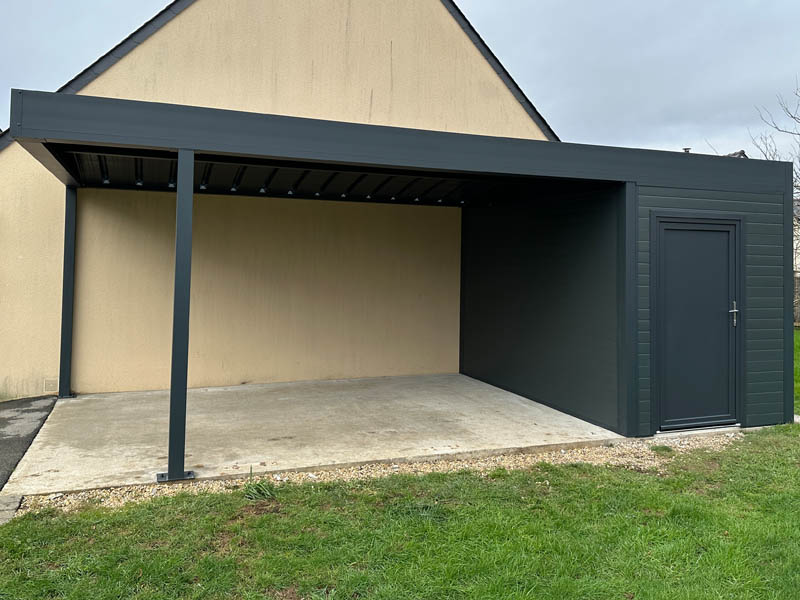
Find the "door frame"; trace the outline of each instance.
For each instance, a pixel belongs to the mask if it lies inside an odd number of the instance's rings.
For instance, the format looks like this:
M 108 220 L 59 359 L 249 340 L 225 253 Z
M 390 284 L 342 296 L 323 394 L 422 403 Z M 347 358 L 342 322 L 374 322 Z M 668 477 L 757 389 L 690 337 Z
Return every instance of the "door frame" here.
M 734 238 L 733 244 L 735 265 L 734 272 L 734 288 L 737 300 L 738 316 L 738 324 L 734 331 L 733 385 L 735 418 L 733 423 L 729 420 L 704 422 L 693 425 L 687 424 L 685 429 L 740 424 L 744 421 L 744 344 L 746 321 L 744 242 L 746 218 L 741 214 L 716 211 L 670 209 L 651 209 L 650 214 L 650 280 L 649 285 L 651 370 L 650 374 L 651 392 L 651 432 L 655 433 L 661 430 L 662 385 L 661 364 L 661 341 L 658 337 L 662 316 L 659 305 L 660 278 L 659 267 L 662 241 L 660 231 L 662 223 L 724 225 L 732 226 Z M 669 431 L 684 429 L 676 427 L 667 429 Z

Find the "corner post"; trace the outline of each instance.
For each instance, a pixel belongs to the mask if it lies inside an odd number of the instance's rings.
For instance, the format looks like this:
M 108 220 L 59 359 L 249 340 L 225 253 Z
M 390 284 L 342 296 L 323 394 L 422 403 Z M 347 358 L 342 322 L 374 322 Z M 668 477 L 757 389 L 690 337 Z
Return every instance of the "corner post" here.
M 783 319 L 784 349 L 783 353 L 784 363 L 783 383 L 784 401 L 784 423 L 793 423 L 794 419 L 794 313 L 793 307 L 794 301 L 794 242 L 793 238 L 794 228 L 794 168 L 792 163 L 785 164 L 783 223 L 783 256 L 784 314 Z
M 66 186 L 65 201 L 65 218 L 64 241 L 62 287 L 62 300 L 60 346 L 58 398 L 72 397 L 71 384 L 71 375 L 72 355 L 75 265 L 76 227 L 77 193 L 77 188 L 73 186 Z
M 192 224 L 194 169 L 194 151 L 181 149 L 178 153 L 177 172 L 176 232 L 173 322 L 170 397 L 168 462 L 168 472 L 157 474 L 157 481 L 162 482 L 194 478 L 194 471 L 184 471 L 188 355 L 192 241 Z
M 637 263 L 638 193 L 637 182 L 627 181 L 621 185 L 618 227 L 618 288 L 618 408 L 619 429 L 627 436 L 632 437 L 640 435 L 638 427 L 638 367 L 637 344 L 637 284 L 636 275 Z

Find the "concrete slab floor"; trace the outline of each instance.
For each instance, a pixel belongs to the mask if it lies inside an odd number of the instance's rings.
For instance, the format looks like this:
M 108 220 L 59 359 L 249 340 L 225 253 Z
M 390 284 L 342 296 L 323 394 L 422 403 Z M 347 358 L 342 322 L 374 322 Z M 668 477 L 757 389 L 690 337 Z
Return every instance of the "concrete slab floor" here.
M 264 472 L 373 461 L 381 461 L 618 439 L 615 433 L 460 374 L 437 375 L 283 383 L 189 390 L 188 398 L 186 468 L 195 470 L 198 477 L 219 477 Z M 168 391 L 86 395 L 59 401 L 5 487 L 5 494 L 25 495 L 153 482 L 157 472 L 166 470 L 168 431 Z

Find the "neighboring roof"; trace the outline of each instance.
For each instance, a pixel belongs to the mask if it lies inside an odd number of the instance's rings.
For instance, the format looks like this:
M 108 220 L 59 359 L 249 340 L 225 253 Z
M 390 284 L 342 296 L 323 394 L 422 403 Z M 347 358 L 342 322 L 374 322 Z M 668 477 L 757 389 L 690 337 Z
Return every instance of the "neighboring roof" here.
M 105 54 L 57 90 L 58 93 L 75 94 L 93 81 L 197 0 L 175 0 Z M 456 5 L 454 0 L 440 0 L 518 101 L 547 138 L 551 141 L 561 141 L 509 74 Z M 0 133 L 0 152 L 12 142 L 7 130 Z
M 728 157 L 741 158 L 749 158 L 746 153 L 745 150 L 741 149 L 741 150 L 724 155 Z

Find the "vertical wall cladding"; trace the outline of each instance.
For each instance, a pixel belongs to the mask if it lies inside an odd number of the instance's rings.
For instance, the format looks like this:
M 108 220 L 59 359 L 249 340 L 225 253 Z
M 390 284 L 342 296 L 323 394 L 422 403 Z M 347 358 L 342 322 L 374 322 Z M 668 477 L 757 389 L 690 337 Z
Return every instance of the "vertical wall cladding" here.
M 781 194 L 699 190 L 640 186 L 638 201 L 637 287 L 638 291 L 638 367 L 639 435 L 651 435 L 651 362 L 650 295 L 650 219 L 652 209 L 680 209 L 696 211 L 735 213 L 744 216 L 744 258 L 745 296 L 742 308 L 744 320 L 744 414 L 739 416 L 743 425 L 750 426 L 779 423 L 784 421 L 784 321 L 784 241 L 783 226 L 784 200 Z
M 465 207 L 462 218 L 462 271 L 461 372 L 468 375 L 616 431 L 621 431 L 618 396 L 618 291 L 617 287 L 619 186 L 613 193 L 607 189 L 577 197 L 550 197 L 533 199 L 526 206 Z

